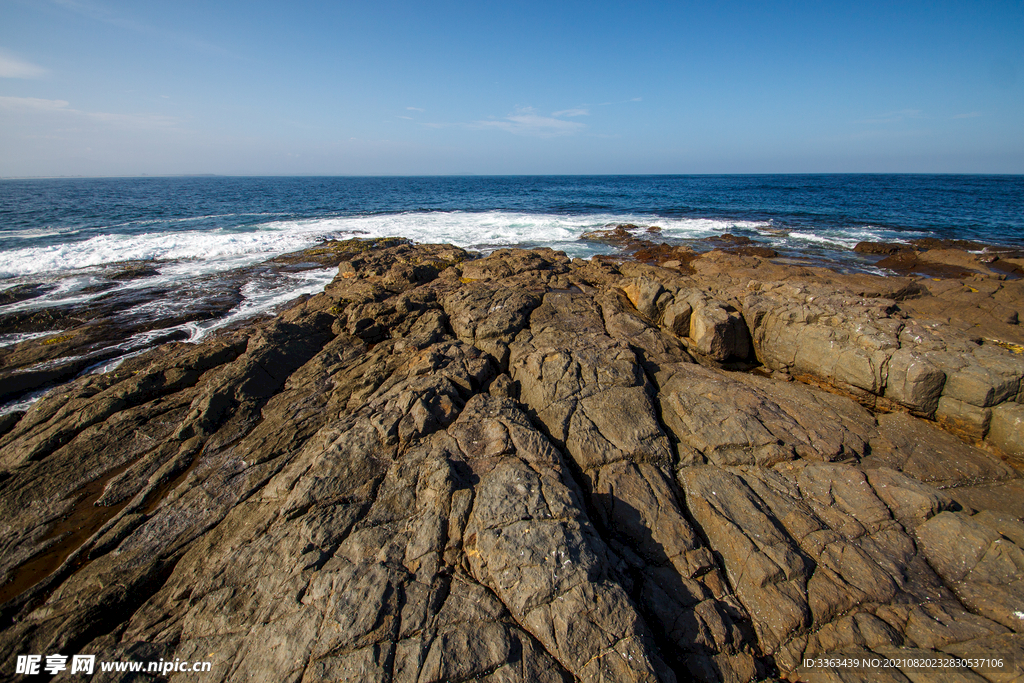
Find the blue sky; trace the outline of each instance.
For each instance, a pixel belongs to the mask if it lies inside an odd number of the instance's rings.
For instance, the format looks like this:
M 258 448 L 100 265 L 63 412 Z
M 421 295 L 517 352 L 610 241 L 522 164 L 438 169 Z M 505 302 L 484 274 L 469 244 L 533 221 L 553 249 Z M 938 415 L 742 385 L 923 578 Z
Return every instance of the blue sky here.
M 143 3 L 108 0 L 0 0 L 0 176 L 189 174 L 282 175 L 847 172 L 1024 173 L 1024 2 L 1014 2 L 490 2 L 226 2 Z

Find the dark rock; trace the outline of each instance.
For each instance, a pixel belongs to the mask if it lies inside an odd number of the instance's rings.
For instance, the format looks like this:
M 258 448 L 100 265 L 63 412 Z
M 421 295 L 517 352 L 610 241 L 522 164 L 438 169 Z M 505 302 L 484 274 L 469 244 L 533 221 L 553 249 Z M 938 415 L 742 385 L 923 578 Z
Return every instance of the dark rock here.
M 36 298 L 52 290 L 56 286 L 39 283 L 26 283 L 24 284 L 16 285 L 0 291 L 0 305 L 6 305 Z
M 885 255 L 890 256 L 915 251 L 911 245 L 899 243 L 875 242 L 859 242 L 854 248 L 854 252 L 875 255 Z
M 922 259 L 917 252 L 909 251 L 895 253 L 875 263 L 876 266 L 902 274 L 918 274 L 930 277 L 951 278 L 959 278 L 972 275 L 975 271 L 958 265 L 932 262 Z
M 7 433 L 9 431 L 14 427 L 24 414 L 24 411 L 13 411 L 0 415 L 0 436 Z
M 971 240 L 964 240 L 940 238 L 920 238 L 911 241 L 911 244 L 922 249 L 954 249 L 964 251 L 980 251 L 986 249 L 987 245 Z
M 113 264 L 108 268 L 114 272 L 108 272 L 106 276 L 113 281 L 124 281 L 154 276 L 159 274 L 159 269 L 149 262 L 131 262 L 122 264 Z
M 747 256 L 751 256 L 761 258 L 773 258 L 779 256 L 779 252 L 771 248 L 762 246 L 748 245 L 750 246 L 740 246 L 732 247 L 722 250 L 730 253 Z
M 635 235 L 641 230 L 641 227 L 633 224 L 620 224 L 613 227 L 585 232 L 580 236 L 580 240 L 599 242 L 622 247 L 631 247 L 643 241 Z
M 703 241 L 712 245 L 717 249 L 726 253 L 764 258 L 774 258 L 780 254 L 775 250 L 757 243 L 746 236 L 727 233 L 719 236 L 707 237 Z
M 721 235 L 705 238 L 705 241 L 718 244 L 737 245 L 748 245 L 752 243 L 752 240 L 748 237 L 741 235 L 737 235 L 729 233 L 726 233 Z
M 666 243 L 639 245 L 631 254 L 633 258 L 640 262 L 660 265 L 687 273 L 693 272 L 688 264 L 699 255 L 687 246 L 673 246 Z
M 593 241 L 612 245 L 620 248 L 623 253 L 640 262 L 662 265 L 685 272 L 692 272 L 688 264 L 699 255 L 690 247 L 679 245 L 671 245 L 664 242 L 656 243 L 638 235 L 658 235 L 662 229 L 654 225 L 643 230 L 640 226 L 629 224 L 621 224 L 614 227 L 584 233 L 579 239 L 586 241 Z

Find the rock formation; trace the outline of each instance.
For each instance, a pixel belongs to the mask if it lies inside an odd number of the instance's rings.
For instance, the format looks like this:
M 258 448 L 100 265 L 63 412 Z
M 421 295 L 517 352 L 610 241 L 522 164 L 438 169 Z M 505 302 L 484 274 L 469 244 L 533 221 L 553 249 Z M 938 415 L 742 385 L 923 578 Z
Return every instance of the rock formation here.
M 713 251 L 668 268 L 636 262 L 571 261 L 559 252 L 502 250 L 479 260 L 452 246 L 394 243 L 344 251 L 335 282 L 276 316 L 195 344 L 169 343 L 127 360 L 111 372 L 78 378 L 0 424 L 0 670 L 10 675 L 18 655 L 87 653 L 108 660 L 211 660 L 203 681 L 560 681 L 939 680 L 935 671 L 907 666 L 881 670 L 808 667 L 805 660 L 828 656 L 912 658 L 1003 657 L 1006 665 L 941 670 L 941 680 L 1018 680 L 1024 673 L 1024 484 L 1018 471 L 1024 451 L 1024 336 L 1009 313 L 1024 297 L 1019 282 L 981 271 L 967 280 L 851 275 L 774 263 L 753 253 Z M 7 358 L 31 357 L 28 340 Z

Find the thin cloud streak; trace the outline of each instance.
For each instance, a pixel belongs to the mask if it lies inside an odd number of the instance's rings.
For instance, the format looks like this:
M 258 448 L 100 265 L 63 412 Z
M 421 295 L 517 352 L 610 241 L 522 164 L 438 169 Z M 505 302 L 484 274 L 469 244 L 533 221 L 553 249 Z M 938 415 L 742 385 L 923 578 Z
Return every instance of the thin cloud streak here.
M 581 122 L 566 120 L 568 118 L 590 115 L 590 110 L 584 107 L 580 107 L 556 111 L 549 116 L 539 115 L 534 107 L 518 107 L 511 113 L 504 117 L 492 117 L 467 123 L 433 122 L 422 122 L 418 124 L 424 128 L 439 129 L 456 127 L 480 130 L 500 130 L 522 136 L 548 138 L 573 135 L 583 132 L 588 127 Z M 421 108 L 406 107 L 411 110 L 423 111 Z M 403 119 L 412 120 L 409 116 L 397 116 Z
M 0 110 L 17 111 L 33 111 L 43 113 L 47 112 L 82 117 L 98 122 L 134 128 L 162 128 L 172 126 L 180 122 L 176 118 L 157 114 L 122 114 L 103 112 L 89 112 L 71 108 L 69 101 L 4 96 L 0 96 Z
M 953 116 L 953 119 L 966 119 L 979 117 L 983 115 L 982 112 L 975 111 L 975 112 L 964 113 Z
M 917 109 L 906 109 L 895 111 L 882 114 L 875 118 L 858 120 L 854 123 L 863 124 L 884 124 L 901 122 L 907 119 L 919 119 L 924 118 L 922 111 Z
M 129 19 L 97 3 L 84 2 L 80 0 L 51 0 L 55 5 L 90 19 L 142 34 L 162 36 L 163 38 L 187 45 L 200 52 L 211 54 L 216 54 L 243 61 L 242 57 L 219 45 L 187 35 L 183 35 L 163 30 L 150 25 Z
M 41 78 L 47 74 L 48 70 L 44 68 L 17 58 L 7 51 L 0 50 L 0 78 L 7 78 L 30 79 Z
M 0 96 L 0 109 L 17 110 L 31 110 L 56 111 L 60 110 L 67 111 L 73 111 L 68 108 L 70 103 L 63 100 L 53 100 L 34 98 Z
M 547 138 L 577 134 L 585 129 L 586 125 L 582 123 L 538 115 L 533 108 L 519 108 L 513 113 L 501 119 L 495 119 L 472 122 L 468 127 L 478 129 L 484 129 L 501 130 L 518 135 Z

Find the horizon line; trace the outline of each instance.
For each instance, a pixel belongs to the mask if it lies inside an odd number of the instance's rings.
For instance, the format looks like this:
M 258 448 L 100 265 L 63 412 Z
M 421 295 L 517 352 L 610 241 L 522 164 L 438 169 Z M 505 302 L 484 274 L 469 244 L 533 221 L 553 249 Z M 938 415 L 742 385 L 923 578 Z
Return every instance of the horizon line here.
M 794 172 L 645 173 L 480 173 L 418 174 L 232 174 L 196 173 L 168 174 L 115 175 L 24 175 L 0 176 L 0 181 L 11 180 L 72 180 L 135 179 L 207 178 L 462 178 L 475 177 L 492 178 L 561 177 L 696 177 L 745 176 L 836 176 L 840 175 L 917 176 L 1024 176 L 1024 172 L 947 172 L 885 171 L 808 171 Z

